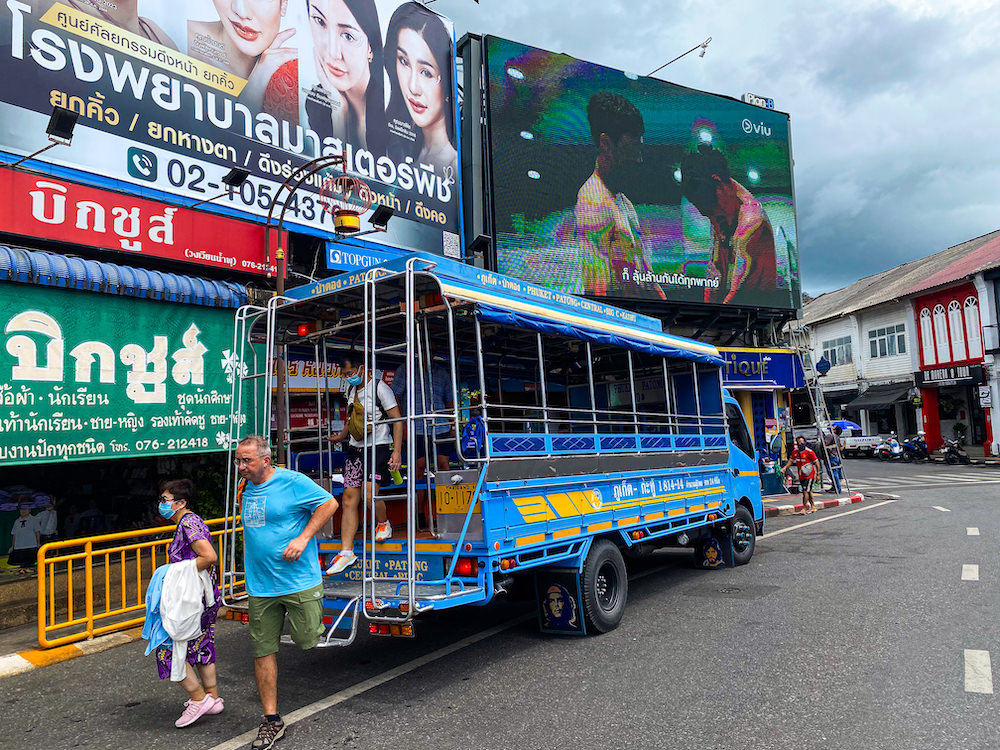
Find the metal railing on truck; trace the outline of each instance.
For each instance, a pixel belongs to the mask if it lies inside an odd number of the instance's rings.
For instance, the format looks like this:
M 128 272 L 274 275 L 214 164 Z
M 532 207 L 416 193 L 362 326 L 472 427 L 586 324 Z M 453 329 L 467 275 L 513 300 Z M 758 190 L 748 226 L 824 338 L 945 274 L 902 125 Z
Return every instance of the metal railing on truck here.
M 172 525 L 51 542 L 44 545 L 38 551 L 37 622 L 38 641 L 41 648 L 51 648 L 138 626 L 145 621 L 145 591 L 154 570 L 167 562 L 167 550 L 176 527 Z M 222 539 L 227 521 L 232 524 L 233 518 L 207 520 L 213 545 L 218 552 L 220 585 L 242 586 L 241 573 L 228 574 L 223 570 Z

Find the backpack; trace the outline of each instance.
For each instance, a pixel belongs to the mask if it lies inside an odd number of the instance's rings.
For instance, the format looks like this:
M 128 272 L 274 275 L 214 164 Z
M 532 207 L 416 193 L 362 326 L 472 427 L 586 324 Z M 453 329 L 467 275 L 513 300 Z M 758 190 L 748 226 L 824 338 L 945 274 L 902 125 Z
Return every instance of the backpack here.
M 481 416 L 473 416 L 465 426 L 461 434 L 460 441 L 460 449 L 463 456 L 467 458 L 482 458 L 485 452 L 485 425 Z
M 353 439 L 363 443 L 372 430 L 372 424 L 366 424 L 364 405 L 358 399 L 358 387 L 354 387 L 348 398 L 348 432 Z M 381 404 L 381 400 L 378 394 L 378 385 L 377 381 L 374 385 L 375 393 L 375 401 L 379 412 L 384 414 Z

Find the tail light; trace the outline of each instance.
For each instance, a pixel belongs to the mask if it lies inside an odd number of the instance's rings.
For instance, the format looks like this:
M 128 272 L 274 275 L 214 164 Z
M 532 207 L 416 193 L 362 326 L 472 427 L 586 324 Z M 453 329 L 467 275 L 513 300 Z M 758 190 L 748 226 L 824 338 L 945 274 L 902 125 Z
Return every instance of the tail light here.
M 455 570 L 455 574 L 459 576 L 470 577 L 476 575 L 478 568 L 478 561 L 474 558 L 465 558 L 459 557 L 456 563 Z

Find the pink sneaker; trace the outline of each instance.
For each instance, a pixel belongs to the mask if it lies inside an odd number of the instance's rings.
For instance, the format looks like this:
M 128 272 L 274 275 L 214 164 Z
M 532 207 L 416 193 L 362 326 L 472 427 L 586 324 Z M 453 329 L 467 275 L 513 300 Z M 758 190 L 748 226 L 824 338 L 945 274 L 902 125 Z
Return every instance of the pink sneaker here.
M 217 702 L 211 695 L 207 695 L 200 701 L 189 700 L 185 702 L 185 709 L 181 716 L 175 721 L 175 727 L 182 728 L 191 725 L 202 716 L 210 712 Z
M 222 713 L 224 709 L 224 700 L 220 697 L 214 699 L 215 701 L 214 705 L 210 709 L 205 712 L 208 715 L 216 715 Z

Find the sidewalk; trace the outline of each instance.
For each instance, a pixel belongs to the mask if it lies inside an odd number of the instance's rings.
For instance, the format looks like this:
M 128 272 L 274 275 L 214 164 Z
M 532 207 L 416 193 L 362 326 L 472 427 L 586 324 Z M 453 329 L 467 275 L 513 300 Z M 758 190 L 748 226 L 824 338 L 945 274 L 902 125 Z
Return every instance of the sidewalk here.
M 785 494 L 763 496 L 765 518 L 796 514 L 801 512 L 804 507 L 801 503 L 801 494 L 783 493 Z M 832 496 L 822 492 L 816 492 L 813 497 L 818 510 L 833 508 L 859 503 L 865 501 L 865 496 L 858 492 L 844 493 Z

